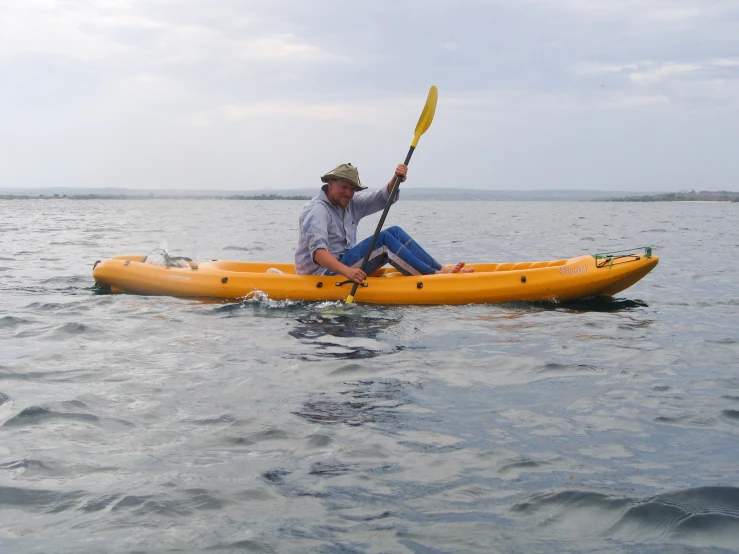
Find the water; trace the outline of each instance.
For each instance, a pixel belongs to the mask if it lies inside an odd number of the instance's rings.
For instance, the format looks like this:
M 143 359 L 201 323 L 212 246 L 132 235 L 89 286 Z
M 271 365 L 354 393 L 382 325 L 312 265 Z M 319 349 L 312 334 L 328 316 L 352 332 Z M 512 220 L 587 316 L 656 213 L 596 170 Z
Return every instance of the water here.
M 543 260 L 649 244 L 661 258 L 660 266 L 611 304 L 549 305 L 514 304 L 443 307 L 396 307 L 255 301 L 233 304 L 97 294 L 90 273 L 95 260 L 122 254 L 147 254 L 166 240 L 172 253 L 198 259 L 291 261 L 301 201 L 0 201 L 0 551 L 14 552 L 415 552 L 734 552 L 739 540 L 739 305 L 737 204 L 702 203 L 648 204 L 592 203 L 399 202 L 391 211 L 386 225 L 400 224 L 443 262 Z M 362 224 L 361 235 L 371 234 L 377 218 Z

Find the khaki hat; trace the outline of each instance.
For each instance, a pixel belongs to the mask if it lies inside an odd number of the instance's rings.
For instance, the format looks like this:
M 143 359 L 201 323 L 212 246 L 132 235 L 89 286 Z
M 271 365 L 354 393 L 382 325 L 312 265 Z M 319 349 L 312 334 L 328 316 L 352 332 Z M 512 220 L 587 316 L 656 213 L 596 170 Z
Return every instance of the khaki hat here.
M 361 190 L 368 188 L 368 187 L 361 185 L 357 168 L 348 163 L 341 164 L 321 177 L 322 182 L 326 183 L 332 179 L 344 181 L 353 185 L 356 189 Z

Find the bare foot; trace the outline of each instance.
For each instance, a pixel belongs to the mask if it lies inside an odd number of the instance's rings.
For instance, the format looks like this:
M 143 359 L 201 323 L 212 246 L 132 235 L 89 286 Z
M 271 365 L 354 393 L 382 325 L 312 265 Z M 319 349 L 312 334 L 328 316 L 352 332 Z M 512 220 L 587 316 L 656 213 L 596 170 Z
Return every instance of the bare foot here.
M 458 264 L 441 267 L 443 268 L 439 270 L 438 269 L 437 273 L 471 273 L 475 271 L 474 268 L 464 268 L 466 262 L 459 262 Z

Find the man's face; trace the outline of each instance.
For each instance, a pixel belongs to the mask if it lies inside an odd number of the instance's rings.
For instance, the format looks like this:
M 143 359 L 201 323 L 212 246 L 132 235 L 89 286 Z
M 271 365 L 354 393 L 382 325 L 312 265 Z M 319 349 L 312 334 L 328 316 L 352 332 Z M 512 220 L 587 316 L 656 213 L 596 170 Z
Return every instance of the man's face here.
M 344 208 L 347 206 L 354 196 L 355 190 L 353 185 L 344 181 L 334 180 L 329 180 L 328 185 L 327 196 L 332 205 L 336 207 L 340 206 Z

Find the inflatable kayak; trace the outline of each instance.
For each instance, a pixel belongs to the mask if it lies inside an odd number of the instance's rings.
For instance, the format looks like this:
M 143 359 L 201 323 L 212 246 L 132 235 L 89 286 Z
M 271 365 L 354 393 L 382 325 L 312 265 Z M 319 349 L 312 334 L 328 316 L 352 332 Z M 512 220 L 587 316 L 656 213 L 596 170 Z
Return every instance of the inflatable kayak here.
M 653 255 L 650 247 L 642 247 L 637 252 L 585 255 L 566 259 L 532 262 L 466 264 L 476 272 L 468 273 L 404 276 L 391 267 L 382 268 L 366 279 L 355 295 L 355 301 L 361 303 L 408 305 L 495 303 L 515 301 L 543 301 L 564 302 L 599 296 L 612 296 L 637 282 L 657 265 L 659 258 Z M 293 264 L 228 261 L 195 262 L 187 259 L 182 267 L 145 263 L 146 256 L 127 255 L 96 262 L 92 272 L 97 286 L 114 293 L 172 296 L 186 298 L 210 298 L 237 301 L 263 294 L 274 300 L 317 301 L 343 301 L 349 294 L 353 285 L 342 276 L 296 275 Z

